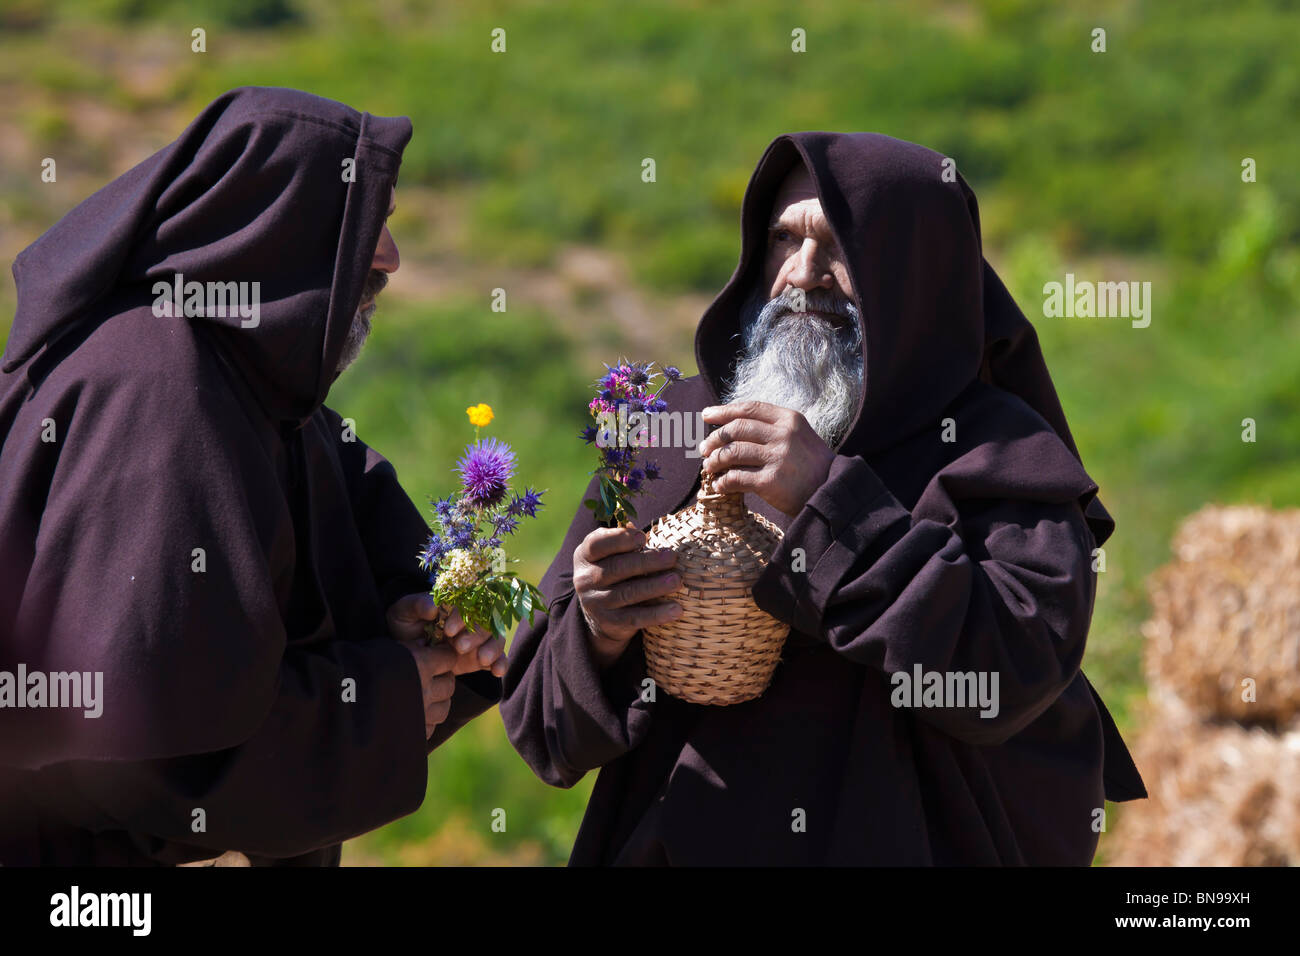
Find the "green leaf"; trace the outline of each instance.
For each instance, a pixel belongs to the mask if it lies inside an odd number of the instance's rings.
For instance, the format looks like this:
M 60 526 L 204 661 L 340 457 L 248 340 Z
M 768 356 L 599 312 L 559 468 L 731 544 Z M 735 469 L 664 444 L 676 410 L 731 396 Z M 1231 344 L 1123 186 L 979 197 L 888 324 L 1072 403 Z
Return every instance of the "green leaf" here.
M 531 607 L 531 596 L 527 588 L 521 585 L 514 597 L 513 606 L 514 615 L 517 619 L 521 619 L 528 615 Z

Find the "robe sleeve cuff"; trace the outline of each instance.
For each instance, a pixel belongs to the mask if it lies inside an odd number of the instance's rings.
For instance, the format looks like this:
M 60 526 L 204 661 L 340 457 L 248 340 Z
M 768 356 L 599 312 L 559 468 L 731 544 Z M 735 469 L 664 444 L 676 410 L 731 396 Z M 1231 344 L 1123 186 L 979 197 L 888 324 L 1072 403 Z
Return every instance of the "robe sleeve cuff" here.
M 757 606 L 800 633 L 820 636 L 825 610 L 834 591 L 854 563 L 877 543 L 886 530 L 902 520 L 904 531 L 910 523 L 910 516 L 864 459 L 854 456 L 835 456 L 826 480 L 794 519 L 752 591 Z
M 562 614 L 569 624 L 557 640 L 552 640 L 552 655 L 558 677 L 564 684 L 565 696 L 579 705 L 586 719 L 603 728 L 620 728 L 626 737 L 634 711 L 648 709 L 641 699 L 641 680 L 646 677 L 641 641 L 639 635 L 631 640 L 620 657 L 603 670 L 597 666 L 591 645 L 592 636 L 575 594 L 571 596 Z
M 411 572 L 380 582 L 376 582 L 382 604 L 385 611 L 397 600 L 410 594 L 428 594 L 430 590 L 428 575 L 416 572 Z

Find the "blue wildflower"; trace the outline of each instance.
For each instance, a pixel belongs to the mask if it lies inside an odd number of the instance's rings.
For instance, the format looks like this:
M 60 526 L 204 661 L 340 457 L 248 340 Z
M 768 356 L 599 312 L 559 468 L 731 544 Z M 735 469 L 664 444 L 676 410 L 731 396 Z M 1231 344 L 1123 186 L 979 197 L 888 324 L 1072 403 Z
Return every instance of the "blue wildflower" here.
M 523 514 L 530 517 L 535 517 L 537 509 L 540 505 L 543 492 L 537 492 L 530 487 L 526 489 L 525 494 L 522 500 L 522 506 Z
M 437 563 L 444 553 L 444 545 L 441 539 L 437 534 L 432 534 L 425 546 L 418 554 L 419 566 L 424 570 L 431 570 Z

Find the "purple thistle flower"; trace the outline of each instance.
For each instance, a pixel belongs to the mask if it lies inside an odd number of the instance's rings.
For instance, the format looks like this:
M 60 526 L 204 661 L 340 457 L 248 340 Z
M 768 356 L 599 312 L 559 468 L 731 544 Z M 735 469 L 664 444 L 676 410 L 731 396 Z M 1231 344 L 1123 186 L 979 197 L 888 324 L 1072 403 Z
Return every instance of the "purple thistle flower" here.
M 452 536 L 452 545 L 456 548 L 467 548 L 473 543 L 474 537 L 474 529 L 472 525 L 465 524 L 456 529 Z
M 679 381 L 681 377 L 681 372 L 677 367 L 670 365 L 664 368 L 664 374 L 669 381 L 674 382 Z
M 586 443 L 591 444 L 596 441 L 597 433 L 594 425 L 588 425 L 580 434 L 580 436 Z
M 626 476 L 625 483 L 628 488 L 633 491 L 639 491 L 645 476 L 645 472 L 639 468 L 635 468 Z
M 493 438 L 486 438 L 471 445 L 456 466 L 462 477 L 462 486 L 465 500 L 474 507 L 486 507 L 498 503 L 505 496 L 515 465 L 515 457 L 509 446 Z
M 644 467 L 646 478 L 650 480 L 657 480 L 661 478 L 660 470 L 656 462 L 647 462 Z

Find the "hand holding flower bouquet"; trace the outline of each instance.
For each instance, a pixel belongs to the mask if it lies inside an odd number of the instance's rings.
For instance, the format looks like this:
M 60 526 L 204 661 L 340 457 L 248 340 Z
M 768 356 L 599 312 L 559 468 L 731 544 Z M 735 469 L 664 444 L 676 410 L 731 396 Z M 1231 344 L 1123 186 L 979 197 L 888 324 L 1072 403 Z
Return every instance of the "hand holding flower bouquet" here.
M 660 478 L 658 466 L 653 462 L 638 463 L 638 449 L 653 446 L 653 439 L 646 424 L 647 416 L 665 411 L 668 403 L 658 396 L 667 382 L 680 380 L 680 372 L 675 366 L 666 366 L 661 373 L 655 372 L 653 363 L 635 363 L 622 360 L 614 367 L 606 365 L 606 374 L 594 384 L 598 395 L 589 404 L 589 412 L 596 421 L 580 434 L 584 440 L 601 448 L 601 464 L 593 473 L 598 477 L 599 498 L 584 501 L 585 506 L 593 509 L 597 522 L 610 527 L 620 525 L 637 515 L 630 500 L 642 491 L 645 481 Z
M 470 421 L 475 427 L 475 441 L 469 445 L 456 466 L 461 476 L 461 491 L 432 502 L 437 525 L 418 557 L 420 567 L 430 574 L 430 591 L 440 608 L 438 619 L 426 625 L 426 633 L 434 643 L 443 640 L 443 627 L 450 613 L 458 610 L 468 629 L 488 628 L 495 636 L 505 639 L 509 630 L 525 616 L 531 625 L 536 608 L 546 606 L 540 590 L 505 568 L 518 559 L 507 559 L 502 544 L 505 537 L 516 532 L 522 516 L 535 517 L 542 493 L 527 487 L 522 495 L 511 493 L 510 485 L 516 462 L 510 446 L 493 438 L 479 440 L 478 429 L 490 423 L 495 415 L 487 404 L 480 404 L 466 409 Z

